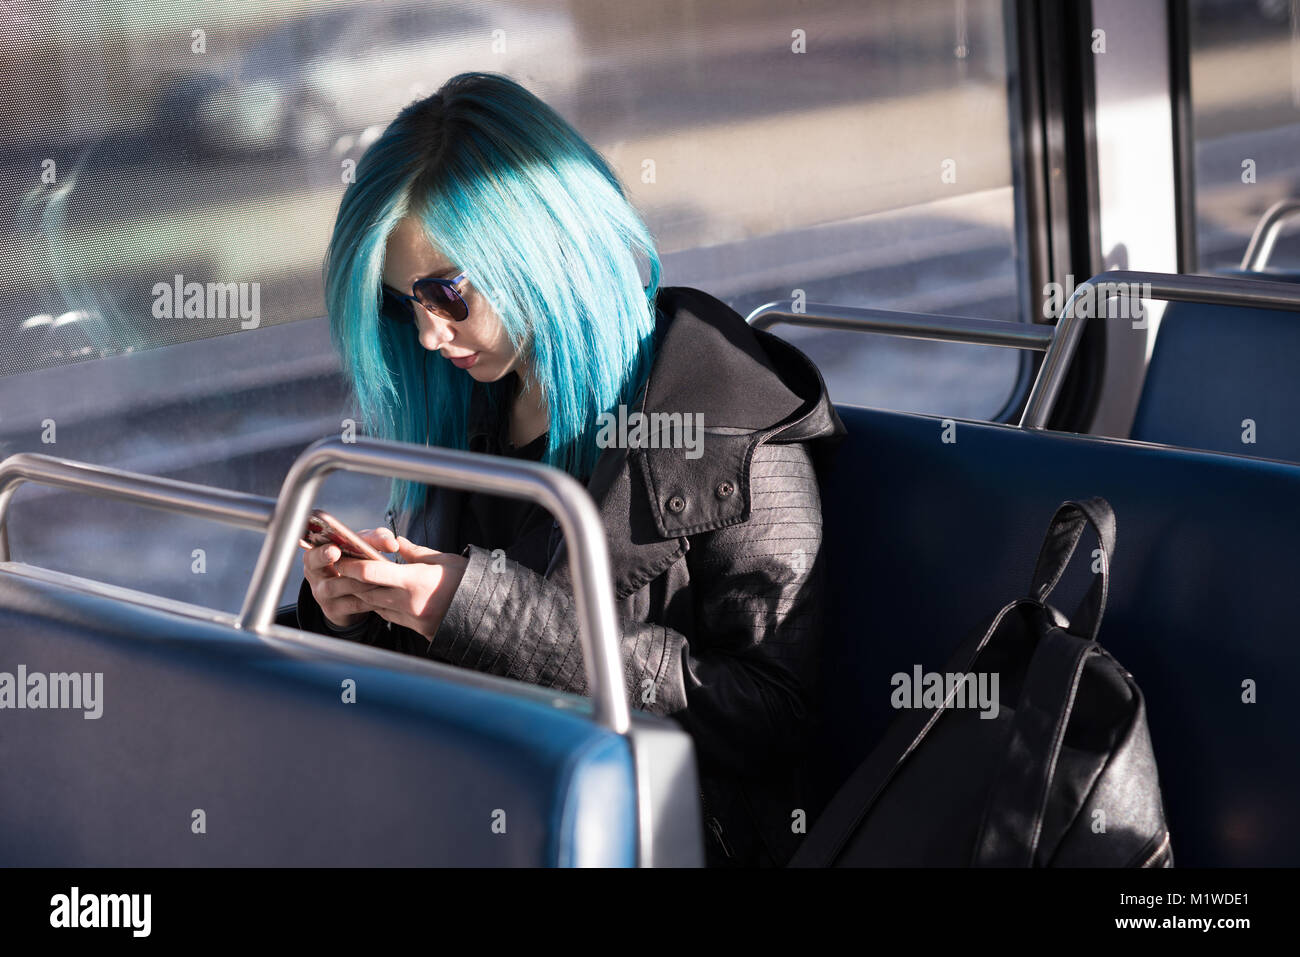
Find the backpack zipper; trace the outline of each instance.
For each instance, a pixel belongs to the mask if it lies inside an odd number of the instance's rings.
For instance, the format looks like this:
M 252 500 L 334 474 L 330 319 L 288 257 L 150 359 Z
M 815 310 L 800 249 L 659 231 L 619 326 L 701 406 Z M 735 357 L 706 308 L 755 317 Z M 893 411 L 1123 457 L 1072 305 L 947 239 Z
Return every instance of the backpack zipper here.
M 701 805 L 706 826 L 710 831 L 720 846 L 725 858 L 733 859 L 734 855 L 726 842 L 721 824 L 716 817 L 709 813 L 707 803 L 701 786 L 700 791 Z
M 1144 868 L 1150 868 L 1159 859 L 1163 858 L 1167 853 L 1171 843 L 1170 834 L 1167 830 L 1162 839 L 1156 848 L 1139 867 Z

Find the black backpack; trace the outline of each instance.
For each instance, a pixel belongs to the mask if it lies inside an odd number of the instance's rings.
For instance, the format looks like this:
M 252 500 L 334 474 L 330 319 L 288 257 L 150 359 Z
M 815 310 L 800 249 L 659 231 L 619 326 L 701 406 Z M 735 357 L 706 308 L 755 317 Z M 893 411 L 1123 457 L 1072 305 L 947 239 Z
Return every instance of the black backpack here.
M 1030 597 L 1008 603 L 984 630 L 975 632 L 952 657 L 946 675 L 925 677 L 926 695 L 917 696 L 914 677 L 895 675 L 897 706 L 912 706 L 891 724 L 883 739 L 825 807 L 789 864 L 793 867 L 842 866 L 1172 866 L 1172 854 L 1141 692 L 1129 673 L 1095 641 L 1106 599 L 1115 540 L 1115 516 L 1104 498 L 1064 503 L 1054 515 L 1035 567 Z M 1078 612 L 1068 621 L 1045 602 L 1067 568 L 1086 526 L 1092 525 L 1100 541 L 1100 567 Z M 904 680 L 912 677 L 911 702 Z

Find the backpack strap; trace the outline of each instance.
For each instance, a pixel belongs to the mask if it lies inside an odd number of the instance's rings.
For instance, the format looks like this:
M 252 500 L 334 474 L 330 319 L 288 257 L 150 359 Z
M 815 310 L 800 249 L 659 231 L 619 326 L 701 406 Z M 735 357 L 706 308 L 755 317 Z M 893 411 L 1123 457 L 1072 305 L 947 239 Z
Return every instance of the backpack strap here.
M 1058 508 L 1051 521 L 1036 563 L 1031 583 L 1031 597 L 1044 605 L 1069 565 L 1085 529 L 1090 525 L 1096 533 L 1100 544 L 1101 568 L 1075 614 L 1070 619 L 1069 631 L 1090 641 L 1095 641 L 1108 596 L 1110 566 L 1116 547 L 1116 520 L 1112 508 L 1104 498 L 1095 497 L 1086 500 L 1065 502 Z
M 1051 519 L 1032 577 L 1031 598 L 1044 605 L 1066 570 L 1088 525 L 1095 530 L 1100 544 L 1101 568 L 1066 630 L 1049 626 L 1039 641 L 1029 665 L 998 774 L 988 796 L 972 859 L 973 866 L 1032 866 L 1038 847 L 1051 786 L 1086 660 L 1099 651 L 1096 640 L 1109 589 L 1109 572 L 1116 545 L 1116 518 L 1107 500 L 1096 497 L 1063 503 Z
M 1100 653 L 1096 643 L 1052 627 L 1040 640 L 1028 671 L 998 772 L 988 796 L 981 825 L 974 847 L 972 866 L 1033 867 L 1053 778 L 1085 664 L 1091 656 Z

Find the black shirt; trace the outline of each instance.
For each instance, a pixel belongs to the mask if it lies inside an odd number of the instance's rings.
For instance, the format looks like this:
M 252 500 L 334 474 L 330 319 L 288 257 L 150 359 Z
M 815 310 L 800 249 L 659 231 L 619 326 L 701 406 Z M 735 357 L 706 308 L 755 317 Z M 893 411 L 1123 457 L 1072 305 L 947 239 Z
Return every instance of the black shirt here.
M 549 547 L 553 520 L 549 512 L 537 504 L 520 499 L 470 492 L 465 498 L 460 527 L 460 545 L 475 544 L 490 551 L 500 548 L 511 559 L 543 574 L 549 561 Z M 494 434 L 490 436 L 485 453 L 540 462 L 546 450 L 548 433 L 544 433 L 518 449 L 509 441 L 505 417 Z
M 557 545 L 560 538 L 558 524 L 547 510 L 523 500 L 470 492 L 466 496 L 459 524 L 459 548 L 473 544 L 490 550 L 502 548 L 507 557 L 543 575 L 549 563 L 552 546 Z M 504 409 L 518 386 L 518 375 L 513 371 L 498 382 L 476 386 L 473 394 L 469 425 L 471 450 L 540 462 L 546 449 L 548 433 L 545 433 L 518 449 L 509 441 L 508 415 L 500 413 L 493 424 L 487 396 L 490 391 L 495 395 L 495 408 Z M 666 332 L 667 324 L 663 313 L 659 310 L 654 336 L 656 354 Z

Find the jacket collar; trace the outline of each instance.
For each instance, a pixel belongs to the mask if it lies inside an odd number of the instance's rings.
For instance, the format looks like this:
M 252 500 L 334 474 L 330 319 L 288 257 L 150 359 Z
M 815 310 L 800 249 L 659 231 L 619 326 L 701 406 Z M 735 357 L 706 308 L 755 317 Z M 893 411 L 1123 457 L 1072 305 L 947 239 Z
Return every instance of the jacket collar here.
M 752 328 L 732 309 L 706 293 L 687 287 L 663 287 L 657 299 L 656 360 L 646 384 L 634 404 L 643 413 L 702 414 L 706 428 L 780 433 L 786 442 L 843 436 L 844 429 L 834 412 L 819 370 L 799 351 L 774 335 Z M 487 389 L 475 388 L 472 393 L 467 429 L 470 446 L 501 447 L 505 429 L 492 430 Z M 497 390 L 498 402 L 502 407 L 516 386 L 514 373 L 487 387 Z M 651 455 L 669 450 L 645 449 Z
M 762 442 L 808 442 L 819 469 L 846 432 L 830 400 L 818 368 L 797 349 L 774 336 L 749 326 L 737 312 L 706 293 L 681 286 L 660 289 L 656 358 L 636 410 L 646 413 L 699 413 L 705 426 L 700 456 L 692 460 L 681 447 L 607 448 L 600 456 L 587 486 L 598 506 L 608 535 L 616 598 L 621 599 L 657 577 L 687 550 L 685 536 L 747 521 L 751 510 L 749 471 L 754 449 Z M 547 570 L 547 577 L 562 585 L 570 585 L 566 543 L 561 540 Z
M 707 293 L 687 287 L 667 287 L 659 292 L 660 324 L 667 327 L 647 385 L 641 412 L 696 415 L 705 428 L 701 455 L 691 459 L 683 448 L 640 448 L 634 454 L 646 481 L 656 526 L 664 538 L 716 529 L 748 520 L 751 507 L 749 469 L 754 449 L 759 443 L 808 441 L 830 448 L 846 433 L 831 402 L 819 370 L 800 351 L 775 336 L 749 326 L 739 314 Z
M 751 328 L 737 312 L 705 292 L 687 287 L 663 287 L 657 297 L 656 356 L 649 378 L 633 404 L 652 423 L 654 412 L 698 416 L 704 429 L 697 459 L 688 457 L 686 448 L 611 446 L 600 454 L 587 484 L 607 530 L 617 597 L 623 598 L 660 574 L 686 550 L 685 536 L 748 521 L 751 505 L 749 471 L 754 449 L 762 442 L 807 442 L 819 468 L 845 433 L 817 368 L 797 349 L 772 334 Z M 463 495 L 436 488 L 431 509 L 423 516 L 428 547 L 448 551 Z M 485 390 L 475 389 L 468 426 L 470 450 L 499 449 L 499 436 L 491 436 Z M 561 541 L 548 566 L 547 577 L 568 586 L 567 546 Z M 492 384 L 507 395 L 513 379 Z

